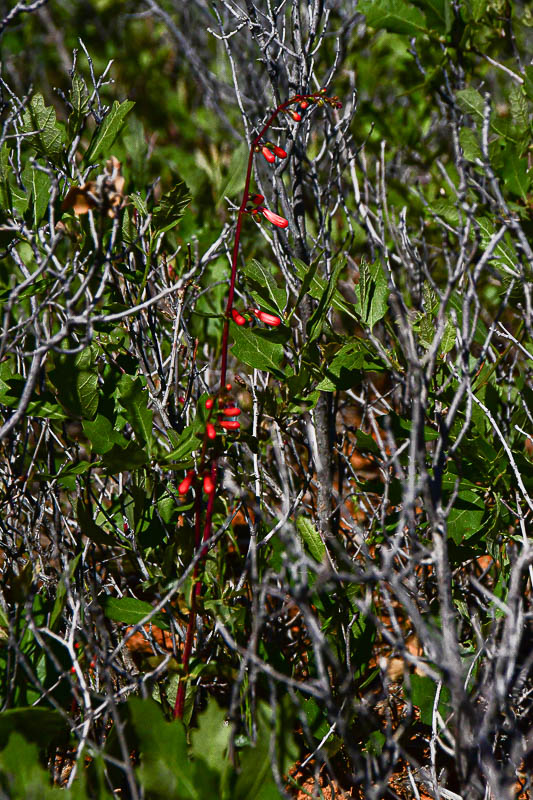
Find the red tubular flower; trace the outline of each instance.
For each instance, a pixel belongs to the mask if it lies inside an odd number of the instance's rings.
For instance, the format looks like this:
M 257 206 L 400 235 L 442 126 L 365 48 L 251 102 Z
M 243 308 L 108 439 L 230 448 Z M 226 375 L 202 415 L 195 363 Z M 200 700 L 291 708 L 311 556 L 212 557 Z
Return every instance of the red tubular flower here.
M 264 196 L 260 194 L 257 193 L 250 197 L 251 202 L 256 205 L 259 205 L 264 202 Z
M 274 144 L 273 148 L 275 155 L 279 158 L 283 159 L 287 157 L 287 155 L 286 151 L 282 148 Z
M 276 214 L 268 209 L 263 207 L 260 210 L 264 217 L 270 222 L 278 227 L 283 228 L 288 227 L 288 221 L 284 218 Z
M 261 150 L 262 153 L 267 162 L 271 164 L 275 162 L 275 156 L 272 152 L 267 146 L 263 146 Z
M 294 121 L 297 122 L 301 121 L 302 118 L 300 113 L 299 113 L 295 111 L 291 111 L 290 113 Z
M 206 428 L 206 433 L 208 438 L 212 440 L 216 439 L 216 433 L 215 426 L 211 423 L 207 423 Z
M 279 326 L 281 323 L 281 319 L 276 315 L 271 314 L 267 312 L 262 311 L 256 308 L 253 312 L 256 317 L 265 324 L 275 327 Z
M 239 313 L 236 309 L 232 309 L 232 313 L 231 311 L 233 321 L 237 324 L 237 325 L 242 326 L 246 324 L 246 318 Z
M 228 430 L 238 430 L 240 427 L 240 422 L 235 420 L 223 420 L 221 421 L 220 422 L 220 426 L 225 429 Z
M 190 469 L 187 475 L 178 487 L 178 491 L 180 495 L 184 495 L 188 492 L 195 477 L 195 471 Z
M 208 397 L 205 404 L 206 409 L 208 409 L 208 410 L 212 408 L 214 404 L 214 398 L 212 397 Z
M 222 413 L 226 416 L 230 417 L 237 416 L 241 414 L 241 409 L 237 407 L 228 407 L 223 409 L 222 408 Z
M 203 477 L 203 488 L 206 494 L 212 494 L 215 490 L 215 485 L 210 475 L 208 474 Z

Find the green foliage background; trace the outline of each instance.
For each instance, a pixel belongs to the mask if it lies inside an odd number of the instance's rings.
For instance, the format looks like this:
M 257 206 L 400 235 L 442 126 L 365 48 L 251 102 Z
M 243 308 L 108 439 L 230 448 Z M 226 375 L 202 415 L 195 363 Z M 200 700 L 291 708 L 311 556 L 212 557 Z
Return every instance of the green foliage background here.
M 230 480 L 215 502 L 216 542 L 204 564 L 198 640 L 189 675 L 185 721 L 170 721 L 182 668 L 179 641 L 191 607 L 194 507 L 176 488 L 198 458 L 207 416 L 205 401 L 215 385 L 229 272 L 227 252 L 201 260 L 235 218 L 228 200 L 239 204 L 248 152 L 224 41 L 213 36 L 221 3 L 163 5 L 90 0 L 45 5 L 8 23 L 2 37 L 2 146 L 0 152 L 0 298 L 5 316 L 0 371 L 0 399 L 5 423 L 20 408 L 39 338 L 52 340 L 20 420 L 3 442 L 0 641 L 0 793 L 6 797 L 107 797 L 120 788 L 122 796 L 180 798 L 271 798 L 296 794 L 309 774 L 316 779 L 310 796 L 321 797 L 323 765 L 336 790 L 362 797 L 405 797 L 405 764 L 429 792 L 429 749 L 413 754 L 409 743 L 436 741 L 438 714 L 455 737 L 438 764 L 461 797 L 481 797 L 488 774 L 497 800 L 526 792 L 530 732 L 531 628 L 532 364 L 531 309 L 533 65 L 529 64 L 533 19 L 529 5 L 498 0 L 368 0 L 330 3 L 327 35 L 315 55 L 314 74 L 326 81 L 354 113 L 335 151 L 339 119 L 327 110 L 294 158 L 304 165 L 304 199 L 310 258 L 303 258 L 294 233 L 285 248 L 262 237 L 251 221 L 244 227 L 238 301 L 282 316 L 278 330 L 231 325 L 231 364 L 247 421 L 237 441 L 219 436 L 217 447 Z M 127 202 L 117 215 L 108 214 L 108 194 L 86 215 L 62 205 L 69 187 L 101 181 L 111 155 L 121 161 Z M 338 507 L 327 526 L 320 516 L 320 482 L 306 424 L 316 425 L 322 403 L 329 407 L 330 492 Z M 272 106 L 265 53 L 245 54 L 236 69 L 264 86 L 263 97 L 245 97 L 246 111 L 255 126 Z M 148 622 L 170 637 L 132 661 L 124 645 Z M 468 736 L 482 722 L 493 755 L 480 754 Z M 282 173 L 269 185 L 277 201 L 297 183 Z M 404 673 L 395 689 L 385 662 L 403 658 Z M 333 176 L 321 208 L 312 186 Z M 324 141 L 335 154 L 330 174 L 319 157 Z M 315 750 L 314 774 L 293 769 Z M 130 318 L 129 309 L 160 294 L 161 300 Z M 284 280 L 280 251 L 290 260 L 294 285 Z M 407 641 L 417 635 L 420 663 L 410 658 Z M 290 94 L 286 76 L 280 77 L 278 102 Z M 291 607 L 303 619 L 290 638 Z M 268 475 L 256 497 L 258 462 Z M 287 479 L 278 453 L 289 448 Z M 500 706 L 481 711 L 493 691 Z M 353 467 L 354 453 L 365 459 L 366 471 Z M 494 675 L 506 675 L 504 698 Z M 164 384 L 179 345 L 174 375 Z M 265 545 L 250 549 L 250 535 Z

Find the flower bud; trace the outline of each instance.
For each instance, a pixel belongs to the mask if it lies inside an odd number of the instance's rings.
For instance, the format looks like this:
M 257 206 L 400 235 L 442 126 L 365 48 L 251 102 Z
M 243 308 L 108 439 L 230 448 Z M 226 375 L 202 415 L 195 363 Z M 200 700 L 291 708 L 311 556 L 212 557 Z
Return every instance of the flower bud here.
M 205 404 L 206 409 L 208 409 L 208 410 L 212 408 L 214 404 L 214 398 L 212 397 L 208 397 Z
M 270 222 L 278 227 L 283 228 L 288 227 L 288 221 L 284 218 L 274 213 L 266 208 L 262 208 L 261 212 L 266 219 Z
M 184 495 L 188 492 L 195 477 L 195 471 L 190 469 L 186 476 L 183 480 L 178 487 L 178 491 L 180 495 Z
M 203 479 L 203 489 L 206 494 L 212 494 L 215 490 L 215 485 L 211 476 L 212 475 L 206 474 Z
M 286 151 L 282 148 L 274 144 L 273 148 L 275 155 L 279 158 L 284 159 L 288 156 L 287 155 Z
M 265 324 L 275 327 L 279 326 L 281 323 L 281 319 L 276 315 L 271 314 L 267 312 L 262 311 L 256 308 L 253 312 L 256 317 Z
M 206 428 L 206 432 L 207 436 L 210 440 L 214 440 L 216 437 L 216 433 L 215 426 L 211 423 L 207 423 Z
M 299 113 L 295 111 L 291 111 L 290 113 L 294 121 L 297 122 L 301 121 L 302 118 L 300 113 Z
M 232 386 L 229 382 L 225 384 L 226 391 L 230 392 L 232 390 Z
M 235 309 L 232 309 L 232 313 L 231 311 L 233 321 L 237 324 L 237 325 L 242 326 L 246 324 L 246 318 L 242 315 Z
M 240 422 L 235 420 L 223 420 L 221 421 L 220 422 L 220 426 L 225 429 L 228 430 L 238 430 L 240 427 Z
M 256 193 L 250 197 L 251 202 L 256 205 L 259 205 L 264 202 L 264 196 L 258 193 Z
M 302 100 L 299 105 L 301 106 L 299 107 L 303 110 L 307 109 L 309 105 L 309 102 L 306 100 Z
M 230 417 L 237 416 L 241 414 L 241 409 L 237 407 L 231 406 L 233 407 L 229 407 L 222 409 L 222 413 L 226 416 Z
M 261 150 L 262 153 L 265 159 L 271 164 L 275 162 L 275 156 L 269 148 L 265 146 L 263 146 Z

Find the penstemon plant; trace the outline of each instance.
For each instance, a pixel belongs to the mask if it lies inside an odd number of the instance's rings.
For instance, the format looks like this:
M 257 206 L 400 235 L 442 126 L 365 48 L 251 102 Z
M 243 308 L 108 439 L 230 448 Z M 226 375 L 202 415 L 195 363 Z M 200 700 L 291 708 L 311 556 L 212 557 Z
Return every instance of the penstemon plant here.
M 222 337 L 219 391 L 206 400 L 207 419 L 198 464 L 198 470 L 189 470 L 178 488 L 180 495 L 186 495 L 192 487 L 195 492 L 194 521 L 195 539 L 195 550 L 197 554 L 211 536 L 213 513 L 217 490 L 217 453 L 216 449 L 217 427 L 226 434 L 235 433 L 241 428 L 237 418 L 241 412 L 229 395 L 233 386 L 227 380 L 230 320 L 242 327 L 249 320 L 234 307 L 234 300 L 242 226 L 246 215 L 258 220 L 261 215 L 270 223 L 282 229 L 287 228 L 289 224 L 288 220 L 264 206 L 264 196 L 258 193 L 250 194 L 254 157 L 260 153 L 271 166 L 276 160 L 288 158 L 286 151 L 266 138 L 269 130 L 280 114 L 286 113 L 297 123 L 302 120 L 302 113 L 314 105 L 320 107 L 327 105 L 336 109 L 343 108 L 338 96 L 328 96 L 325 88 L 313 94 L 296 94 L 276 108 L 250 145 L 245 181 L 241 204 L 238 210 L 232 256 L 230 281 Z M 201 593 L 200 560 L 196 560 L 193 572 L 191 604 L 182 658 L 183 675 L 179 684 L 174 709 L 174 717 L 182 720 L 184 712 L 187 680 L 196 624 L 197 598 Z M 254 316 L 266 326 L 276 327 L 282 323 L 280 317 L 260 309 L 253 309 Z M 208 496 L 204 513 L 203 495 Z

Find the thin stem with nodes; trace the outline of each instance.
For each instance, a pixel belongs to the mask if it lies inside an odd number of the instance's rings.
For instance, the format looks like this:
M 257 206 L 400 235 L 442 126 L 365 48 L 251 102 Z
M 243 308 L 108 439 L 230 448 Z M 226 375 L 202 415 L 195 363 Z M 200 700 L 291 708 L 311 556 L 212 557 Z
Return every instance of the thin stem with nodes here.
M 255 216 L 260 214 L 277 227 L 284 228 L 288 226 L 288 221 L 266 208 L 261 195 L 249 195 L 254 155 L 261 153 L 270 164 L 274 163 L 276 158 L 287 158 L 283 149 L 269 142 L 263 143 L 266 133 L 280 114 L 296 104 L 303 111 L 312 104 L 329 105 L 337 109 L 342 106 L 337 97 L 327 97 L 324 90 L 311 94 L 295 95 L 277 107 L 250 145 L 249 155 L 241 205 L 238 212 L 232 256 L 232 265 L 222 338 L 220 384 L 218 395 L 208 399 L 205 407 L 209 410 L 199 462 L 198 474 L 203 476 L 203 490 L 208 497 L 202 533 L 202 485 L 196 479 L 195 473 L 191 471 L 179 487 L 180 493 L 185 493 L 195 484 L 195 552 L 211 537 L 212 520 L 217 484 L 217 454 L 213 452 L 207 465 L 208 444 L 216 438 L 216 431 L 211 419 L 214 410 L 219 401 L 231 387 L 226 383 L 229 342 L 229 328 L 231 318 L 239 325 L 246 325 L 246 318 L 234 311 L 233 307 L 241 233 L 244 216 L 248 214 Z M 178 688 L 173 717 L 182 719 L 184 713 L 186 686 L 196 624 L 197 605 L 196 600 L 202 590 L 202 581 L 199 577 L 200 561 L 194 566 L 191 604 L 182 659 L 183 672 Z M 267 325 L 275 326 L 280 323 L 280 318 L 256 309 L 255 316 Z M 240 424 L 232 420 L 218 422 L 227 431 L 238 430 Z M 302 114 L 298 111 L 290 111 L 293 120 L 299 123 Z M 232 407 L 221 410 L 233 412 L 234 417 L 240 413 L 239 409 Z

